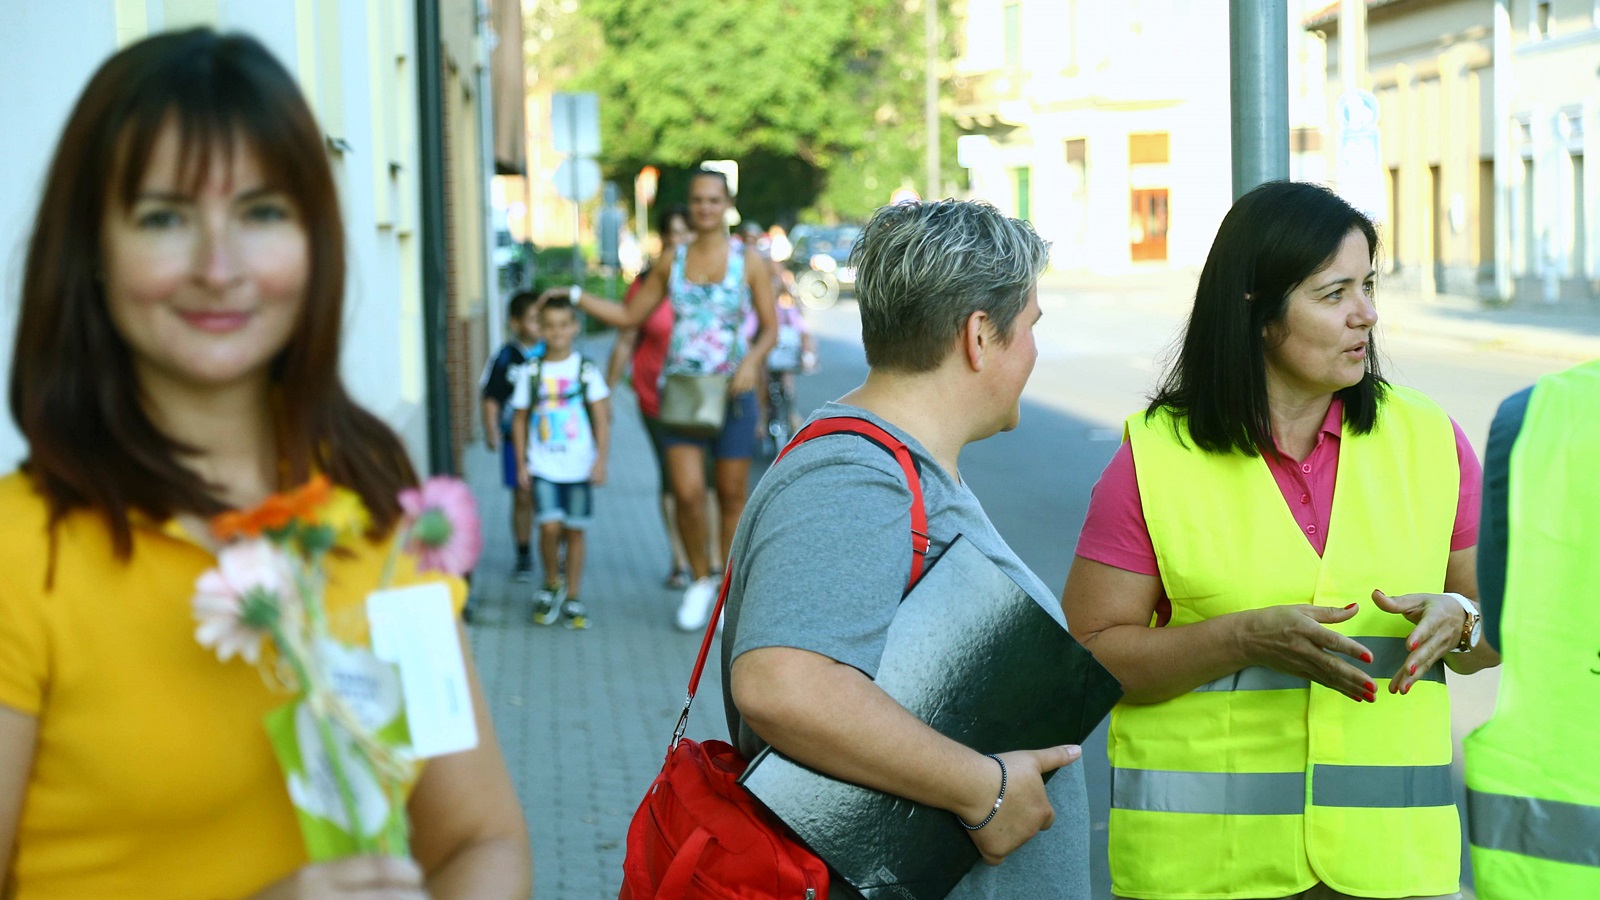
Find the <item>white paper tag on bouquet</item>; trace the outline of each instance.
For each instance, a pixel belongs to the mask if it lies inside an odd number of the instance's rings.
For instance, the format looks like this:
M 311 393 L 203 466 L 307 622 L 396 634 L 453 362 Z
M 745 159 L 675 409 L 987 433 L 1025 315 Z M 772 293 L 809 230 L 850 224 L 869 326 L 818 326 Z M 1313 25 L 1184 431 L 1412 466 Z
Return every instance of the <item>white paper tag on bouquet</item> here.
M 469 684 L 448 587 L 435 583 L 374 592 L 366 598 L 373 653 L 380 659 L 395 663 L 400 669 L 405 708 L 414 754 L 422 759 L 476 748 L 478 738 Z

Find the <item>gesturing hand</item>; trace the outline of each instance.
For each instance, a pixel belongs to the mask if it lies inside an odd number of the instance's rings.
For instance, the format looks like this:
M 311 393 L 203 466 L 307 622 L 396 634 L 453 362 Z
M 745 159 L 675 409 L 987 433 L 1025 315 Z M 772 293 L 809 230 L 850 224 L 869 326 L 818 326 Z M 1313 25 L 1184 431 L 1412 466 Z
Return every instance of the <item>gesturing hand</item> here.
M 1006 767 L 1006 785 L 1004 801 L 988 825 L 968 833 L 987 864 L 996 865 L 1042 830 L 1048 830 L 1053 823 L 1054 813 L 1046 793 L 1042 775 L 1075 762 L 1082 754 L 1077 745 L 1063 745 L 1037 750 L 1015 751 L 997 754 Z M 987 802 L 962 814 L 968 824 L 980 823 L 993 807 L 993 797 Z M 985 757 L 984 762 L 994 768 L 996 794 L 999 786 L 999 768 Z
M 1273 606 L 1237 613 L 1240 618 L 1239 638 L 1244 656 L 1254 664 L 1317 682 L 1357 700 L 1375 701 L 1375 684 L 1365 672 L 1341 658 L 1339 654 L 1371 662 L 1372 657 L 1368 649 L 1351 638 L 1327 628 L 1326 624 L 1347 621 L 1357 613 L 1358 605 L 1354 603 L 1342 608 L 1305 604 Z
M 1403 616 L 1416 626 L 1407 637 L 1408 656 L 1390 681 L 1389 692 L 1404 694 L 1425 673 L 1459 643 L 1466 619 L 1466 612 L 1455 600 L 1441 594 L 1415 593 L 1392 598 L 1375 589 L 1372 597 L 1378 608 L 1386 612 Z

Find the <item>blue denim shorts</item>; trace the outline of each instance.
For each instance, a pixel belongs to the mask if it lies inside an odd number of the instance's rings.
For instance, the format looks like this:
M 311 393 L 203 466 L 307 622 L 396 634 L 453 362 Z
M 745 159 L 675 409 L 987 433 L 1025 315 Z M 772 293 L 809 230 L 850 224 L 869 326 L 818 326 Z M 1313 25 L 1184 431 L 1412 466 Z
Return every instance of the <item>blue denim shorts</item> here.
M 569 530 L 584 530 L 590 523 L 593 517 L 592 488 L 589 482 L 559 483 L 533 477 L 532 484 L 536 514 L 536 521 L 540 524 L 560 522 Z

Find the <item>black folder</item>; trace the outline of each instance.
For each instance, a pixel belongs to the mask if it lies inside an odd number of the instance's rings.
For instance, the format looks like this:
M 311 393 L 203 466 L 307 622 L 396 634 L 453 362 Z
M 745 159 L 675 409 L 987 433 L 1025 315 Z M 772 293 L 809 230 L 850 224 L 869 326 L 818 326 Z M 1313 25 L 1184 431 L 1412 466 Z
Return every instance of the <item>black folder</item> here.
M 1083 742 L 1121 696 L 1121 685 L 1045 610 L 970 541 L 959 536 L 907 595 L 889 629 L 875 683 L 909 711 L 949 738 L 986 753 Z M 783 821 L 842 878 L 869 900 L 940 900 L 981 858 L 975 846 L 952 813 L 824 776 L 768 748 L 754 758 L 740 782 Z

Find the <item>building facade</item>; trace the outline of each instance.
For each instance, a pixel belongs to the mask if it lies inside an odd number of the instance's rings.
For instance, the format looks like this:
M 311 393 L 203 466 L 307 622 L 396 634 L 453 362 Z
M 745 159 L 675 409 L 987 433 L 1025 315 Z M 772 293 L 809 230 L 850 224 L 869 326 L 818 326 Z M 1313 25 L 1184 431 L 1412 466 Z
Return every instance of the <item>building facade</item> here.
M 349 264 L 342 374 L 354 397 L 400 432 L 420 470 L 454 469 L 431 435 L 448 425 L 436 411 L 473 408 L 472 385 L 438 377 L 427 353 L 429 300 L 422 275 L 426 241 L 443 231 L 444 265 L 451 273 L 445 328 L 465 369 L 481 361 L 485 339 L 463 333 L 483 326 L 493 283 L 487 276 L 485 144 L 479 104 L 484 19 L 478 0 L 439 0 L 440 80 L 448 139 L 445 186 L 449 216 L 437 222 L 423 221 L 420 176 L 430 149 L 419 128 L 417 0 L 72 0 L 60 3 L 0 3 L 0 34 L 8 35 L 8 51 L 0 56 L 0 118 L 11 132 L 0 146 L 0 324 L 0 370 L 8 371 L 23 256 L 45 169 L 69 110 L 94 69 L 119 47 L 158 31 L 201 25 L 249 33 L 260 40 L 294 73 L 323 127 L 344 210 Z M 0 471 L 12 468 L 27 452 L 11 420 L 0 421 Z
M 1600 274 L 1600 239 L 1592 225 L 1600 208 L 1600 187 L 1585 172 L 1584 160 L 1599 152 L 1600 78 L 1600 3 L 1595 0 L 1366 0 L 1364 85 L 1377 97 L 1386 207 L 1383 213 L 1384 265 L 1390 276 L 1406 286 L 1518 303 L 1593 303 Z M 1336 4 L 1306 17 L 1305 26 L 1326 38 L 1330 105 L 1338 95 L 1345 76 L 1337 70 L 1340 23 Z

